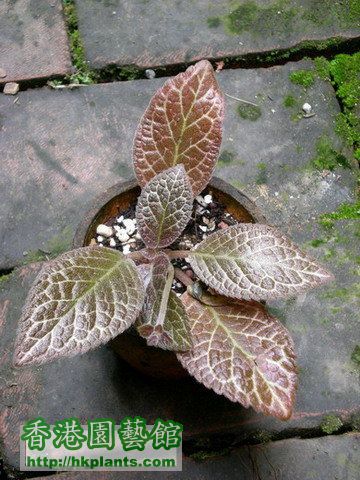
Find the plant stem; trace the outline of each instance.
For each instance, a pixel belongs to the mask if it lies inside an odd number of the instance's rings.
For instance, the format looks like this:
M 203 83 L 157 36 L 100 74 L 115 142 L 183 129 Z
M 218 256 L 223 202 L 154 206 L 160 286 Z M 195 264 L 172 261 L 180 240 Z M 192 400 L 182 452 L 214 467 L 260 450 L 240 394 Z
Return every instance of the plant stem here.
M 175 267 L 174 270 L 174 274 L 175 278 L 185 285 L 186 287 L 193 284 L 194 283 L 192 279 L 183 271 L 179 268 Z
M 144 249 L 141 250 L 132 252 L 127 254 L 126 257 L 131 259 L 135 261 L 146 261 L 147 259 L 145 255 L 142 253 L 146 250 Z
M 165 253 L 168 255 L 169 259 L 185 258 L 189 256 L 190 251 L 186 250 L 165 250 Z
M 163 324 L 167 310 L 168 302 L 169 295 L 171 290 L 173 281 L 175 274 L 174 268 L 170 262 L 169 267 L 167 273 L 167 277 L 166 282 L 163 289 L 163 294 L 161 299 L 159 311 L 157 319 L 157 321 L 160 325 Z
M 225 94 L 226 96 L 230 98 L 246 104 L 251 105 L 255 107 L 258 107 L 258 105 L 252 102 L 239 98 L 233 96 L 226 93 Z

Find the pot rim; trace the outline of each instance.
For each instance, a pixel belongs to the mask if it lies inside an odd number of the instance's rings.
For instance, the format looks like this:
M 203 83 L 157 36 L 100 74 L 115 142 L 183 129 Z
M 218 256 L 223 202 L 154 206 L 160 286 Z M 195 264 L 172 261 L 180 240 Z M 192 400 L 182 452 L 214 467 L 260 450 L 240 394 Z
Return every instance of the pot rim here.
M 137 179 L 133 176 L 131 179 L 118 182 L 97 196 L 95 198 L 91 203 L 90 207 L 85 213 L 82 220 L 79 224 L 76 230 L 73 242 L 73 248 L 79 248 L 84 246 L 84 240 L 88 230 L 94 218 L 103 206 L 104 206 L 115 197 L 120 195 L 139 186 Z M 219 177 L 213 176 L 205 188 L 212 187 L 230 196 L 247 210 L 257 223 L 267 223 L 265 218 L 255 203 L 244 193 Z

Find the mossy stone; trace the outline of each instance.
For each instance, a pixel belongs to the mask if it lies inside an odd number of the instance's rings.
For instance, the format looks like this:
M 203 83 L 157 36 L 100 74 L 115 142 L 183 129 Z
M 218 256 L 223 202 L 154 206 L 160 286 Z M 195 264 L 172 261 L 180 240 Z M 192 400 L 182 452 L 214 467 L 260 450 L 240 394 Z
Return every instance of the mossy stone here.
M 207 24 L 209 28 L 215 28 L 219 27 L 221 22 L 219 17 L 209 17 L 207 20 Z
M 348 160 L 344 155 L 340 153 L 335 150 L 330 139 L 326 135 L 322 135 L 317 142 L 316 147 L 316 156 L 310 161 L 310 165 L 314 168 L 318 170 L 327 170 L 332 171 L 336 168 L 340 167 L 345 168 L 352 168 Z
M 356 345 L 351 355 L 351 359 L 353 363 L 354 362 L 359 369 L 360 367 L 360 345 Z
M 254 121 L 258 120 L 261 115 L 261 111 L 260 107 L 253 105 L 241 104 L 237 107 L 237 111 L 240 117 L 247 120 Z
M 295 97 L 289 94 L 284 97 L 283 104 L 286 108 L 291 108 L 297 105 L 297 101 Z
M 320 427 L 323 433 L 329 434 L 329 435 L 337 431 L 343 426 L 343 421 L 342 423 L 341 419 L 334 415 L 330 414 L 325 416 L 324 417 L 320 425 Z
M 298 70 L 290 73 L 290 81 L 295 84 L 302 86 L 306 89 L 313 85 L 315 81 L 315 74 L 313 71 L 309 70 Z
M 221 162 L 225 164 L 229 164 L 234 160 L 235 156 L 236 155 L 232 152 L 228 150 L 223 150 L 220 155 L 219 158 L 219 162 Z

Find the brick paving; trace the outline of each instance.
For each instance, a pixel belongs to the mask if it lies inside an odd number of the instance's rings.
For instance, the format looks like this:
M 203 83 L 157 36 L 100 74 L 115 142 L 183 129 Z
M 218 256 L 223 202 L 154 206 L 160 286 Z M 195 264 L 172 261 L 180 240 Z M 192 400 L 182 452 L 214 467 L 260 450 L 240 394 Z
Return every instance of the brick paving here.
M 13 81 L 17 82 L 27 80 L 37 80 L 58 75 L 65 75 L 71 72 L 71 63 L 68 39 L 62 12 L 61 0 L 5 0 L 0 3 L 0 68 L 5 75 L 0 75 L 0 84 Z
M 256 55 L 283 49 L 289 50 L 296 49 L 300 43 L 308 45 L 315 41 L 325 42 L 332 38 L 351 39 L 359 36 L 359 13 L 354 2 L 335 2 L 328 0 L 317 2 L 310 0 L 271 1 L 265 0 L 250 1 L 184 0 L 173 2 L 166 0 L 157 0 L 149 2 L 141 0 L 115 0 L 102 2 L 91 0 L 76 0 L 79 18 L 79 28 L 84 40 L 86 57 L 93 67 L 103 67 L 109 64 L 149 67 L 168 65 L 194 61 L 204 58 L 217 58 Z

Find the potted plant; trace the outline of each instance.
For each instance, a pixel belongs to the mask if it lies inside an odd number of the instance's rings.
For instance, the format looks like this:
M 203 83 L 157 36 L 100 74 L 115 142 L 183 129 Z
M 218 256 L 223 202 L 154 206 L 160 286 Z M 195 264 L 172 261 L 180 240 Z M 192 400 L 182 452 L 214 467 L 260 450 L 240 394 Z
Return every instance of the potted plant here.
M 264 223 L 253 223 L 262 219 L 244 195 L 224 191 L 218 181 L 210 182 L 216 162 L 221 142 L 224 102 L 209 61 L 201 61 L 165 83 L 153 97 L 139 124 L 134 140 L 134 167 L 139 187 L 129 183 L 121 193 L 122 205 L 113 191 L 102 212 L 97 213 L 91 223 L 81 227 L 76 242 L 82 246 L 64 254 L 46 264 L 36 279 L 27 299 L 20 322 L 15 351 L 15 365 L 39 364 L 62 357 L 83 353 L 115 339 L 128 328 L 134 328 L 150 347 L 174 352 L 183 367 L 205 386 L 245 406 L 281 419 L 290 418 L 296 390 L 296 367 L 293 343 L 285 327 L 267 312 L 263 301 L 297 294 L 331 279 L 332 275 L 310 258 L 280 232 Z

